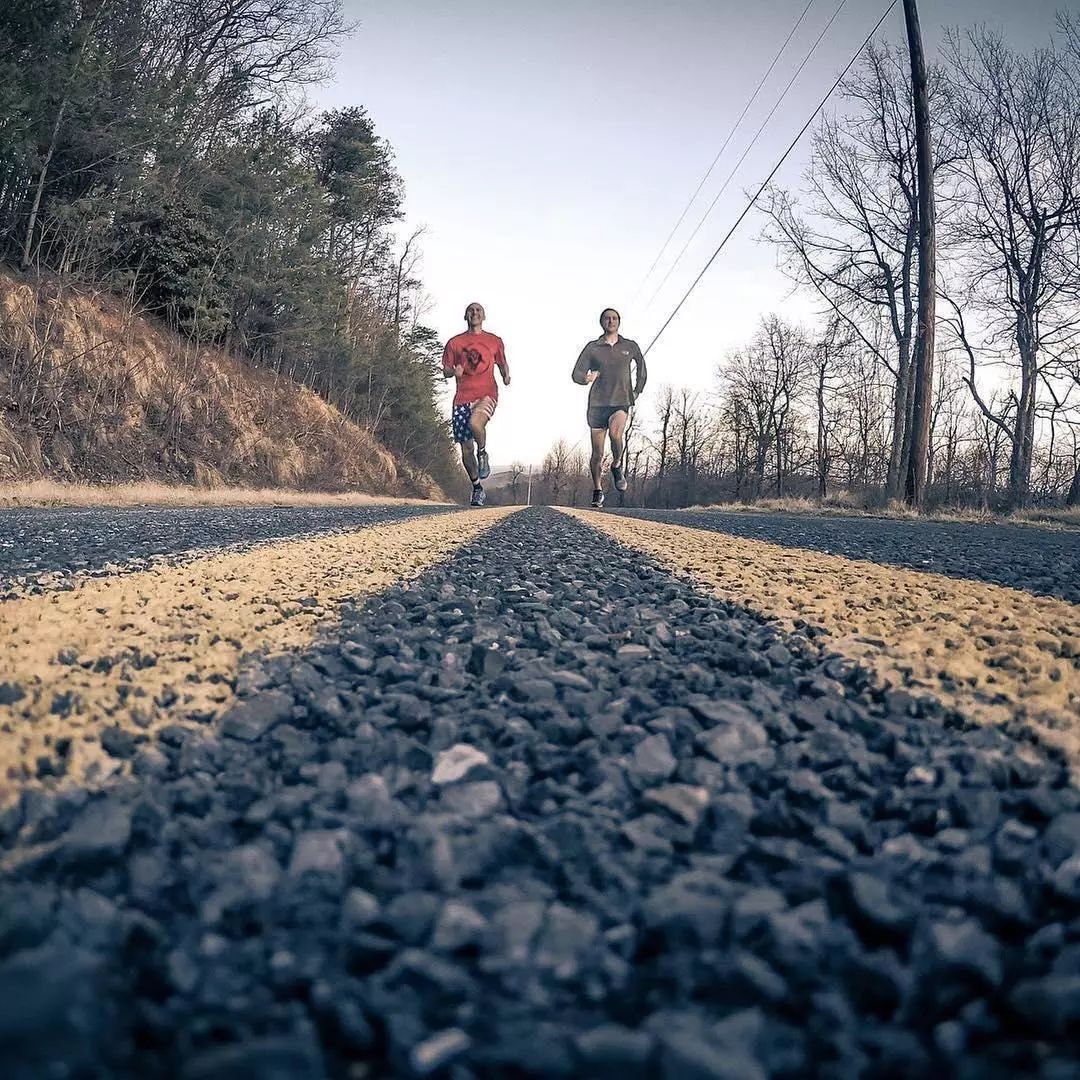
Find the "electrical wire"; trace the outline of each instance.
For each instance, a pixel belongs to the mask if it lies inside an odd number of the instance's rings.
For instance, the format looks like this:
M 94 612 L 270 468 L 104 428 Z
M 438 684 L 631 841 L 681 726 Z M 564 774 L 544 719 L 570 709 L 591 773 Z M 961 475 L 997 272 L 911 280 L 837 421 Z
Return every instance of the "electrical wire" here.
M 891 0 L 882 15 L 793 139 L 748 203 L 674 309 L 662 325 L 645 350 L 645 355 L 651 350 L 676 316 L 743 220 L 756 203 L 768 184 L 837 88 L 895 6 L 899 0 Z
M 639 288 L 644 286 L 661 260 L 669 245 L 685 219 L 697 197 L 712 173 L 735 133 L 764 86 L 815 0 L 809 0 L 766 71 L 760 80 L 736 121 L 727 134 L 720 148 L 686 204 L 645 275 Z
M 812 57 L 818 46 L 824 38 L 846 4 L 846 0 L 840 0 L 839 4 L 774 104 L 704 213 L 649 300 L 647 306 L 653 303 L 681 261 L 696 236 L 710 215 L 751 150 L 753 149 L 765 128 Z

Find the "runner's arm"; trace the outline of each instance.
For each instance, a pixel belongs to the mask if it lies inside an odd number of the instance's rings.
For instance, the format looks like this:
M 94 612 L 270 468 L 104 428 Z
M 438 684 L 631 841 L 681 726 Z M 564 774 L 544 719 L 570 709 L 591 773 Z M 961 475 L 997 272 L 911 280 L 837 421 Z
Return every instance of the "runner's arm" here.
M 505 354 L 505 348 L 500 338 L 498 350 L 495 359 L 495 364 L 499 367 L 503 382 L 506 387 L 510 384 L 510 371 L 508 361 Z
M 463 373 L 463 367 L 460 363 L 455 355 L 450 343 L 451 342 L 447 342 L 444 348 L 442 363 L 442 372 L 444 379 L 447 379 L 459 376 Z
M 641 395 L 645 387 L 647 379 L 647 370 L 644 356 L 639 347 L 635 345 L 635 352 L 634 357 L 636 368 L 636 374 L 634 392 L 635 399 Z
M 587 345 L 580 354 L 572 372 L 572 378 L 574 382 L 581 385 L 585 385 L 593 380 L 588 378 L 590 370 L 590 347 Z

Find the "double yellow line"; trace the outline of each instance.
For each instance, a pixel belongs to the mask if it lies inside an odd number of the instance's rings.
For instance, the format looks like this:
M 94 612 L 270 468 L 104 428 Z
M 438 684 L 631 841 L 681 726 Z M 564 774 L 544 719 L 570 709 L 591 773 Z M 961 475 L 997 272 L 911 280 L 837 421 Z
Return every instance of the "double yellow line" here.
M 101 735 L 108 727 L 151 733 L 167 723 L 201 724 L 229 705 L 245 654 L 272 655 L 305 648 L 321 633 L 333 631 L 343 602 L 365 599 L 450 557 L 456 549 L 514 512 L 514 508 L 491 508 L 408 520 L 353 531 L 259 545 L 251 550 L 202 556 L 179 565 L 84 582 L 75 589 L 0 603 L 0 684 L 7 683 L 0 706 L 0 808 L 34 777 L 39 757 L 56 762 L 59 740 L 66 740 L 66 781 L 94 786 L 127 767 L 102 749 Z M 825 648 L 869 668 L 882 685 L 934 696 L 972 719 L 997 723 L 1018 715 L 1080 764 L 1080 609 L 1075 605 L 993 585 L 901 569 L 712 532 L 609 515 L 566 511 L 613 539 L 692 579 L 697 586 L 791 629 L 799 619 L 826 631 Z
M 1030 723 L 1046 743 L 1059 747 L 1080 765 L 1080 606 L 996 585 L 903 569 L 709 531 L 624 517 L 576 513 L 578 517 L 674 571 L 690 575 L 699 586 L 791 629 L 798 619 L 828 632 L 823 647 L 869 668 L 885 686 L 933 696 L 978 722 L 1000 723 L 1016 716 Z

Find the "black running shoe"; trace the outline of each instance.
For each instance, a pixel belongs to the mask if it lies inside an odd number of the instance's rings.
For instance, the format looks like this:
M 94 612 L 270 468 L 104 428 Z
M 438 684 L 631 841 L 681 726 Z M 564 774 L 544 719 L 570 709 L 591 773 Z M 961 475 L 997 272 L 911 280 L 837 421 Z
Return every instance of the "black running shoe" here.
M 598 489 L 593 492 L 592 500 L 591 504 L 592 508 L 599 509 L 603 507 L 604 503 L 604 492 Z
M 627 490 L 628 484 L 622 468 L 612 465 L 611 472 L 615 489 L 621 493 Z
M 483 487 L 478 483 L 473 486 L 472 496 L 470 502 L 470 506 L 479 507 L 485 505 L 486 497 Z
M 485 448 L 478 451 L 478 473 L 481 480 L 486 479 L 490 474 L 489 456 Z

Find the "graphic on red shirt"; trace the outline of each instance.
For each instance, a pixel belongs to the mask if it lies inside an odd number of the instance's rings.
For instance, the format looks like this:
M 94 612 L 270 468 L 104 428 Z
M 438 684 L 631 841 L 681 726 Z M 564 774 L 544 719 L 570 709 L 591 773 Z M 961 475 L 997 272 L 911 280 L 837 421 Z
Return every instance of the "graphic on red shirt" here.
M 472 403 L 484 397 L 498 400 L 498 390 L 495 378 L 495 367 L 506 362 L 503 341 L 498 336 L 483 331 L 479 334 L 463 333 L 450 339 L 446 344 L 443 356 L 443 370 L 449 374 L 457 366 L 463 367 L 463 373 L 457 377 L 456 390 L 452 404 Z

